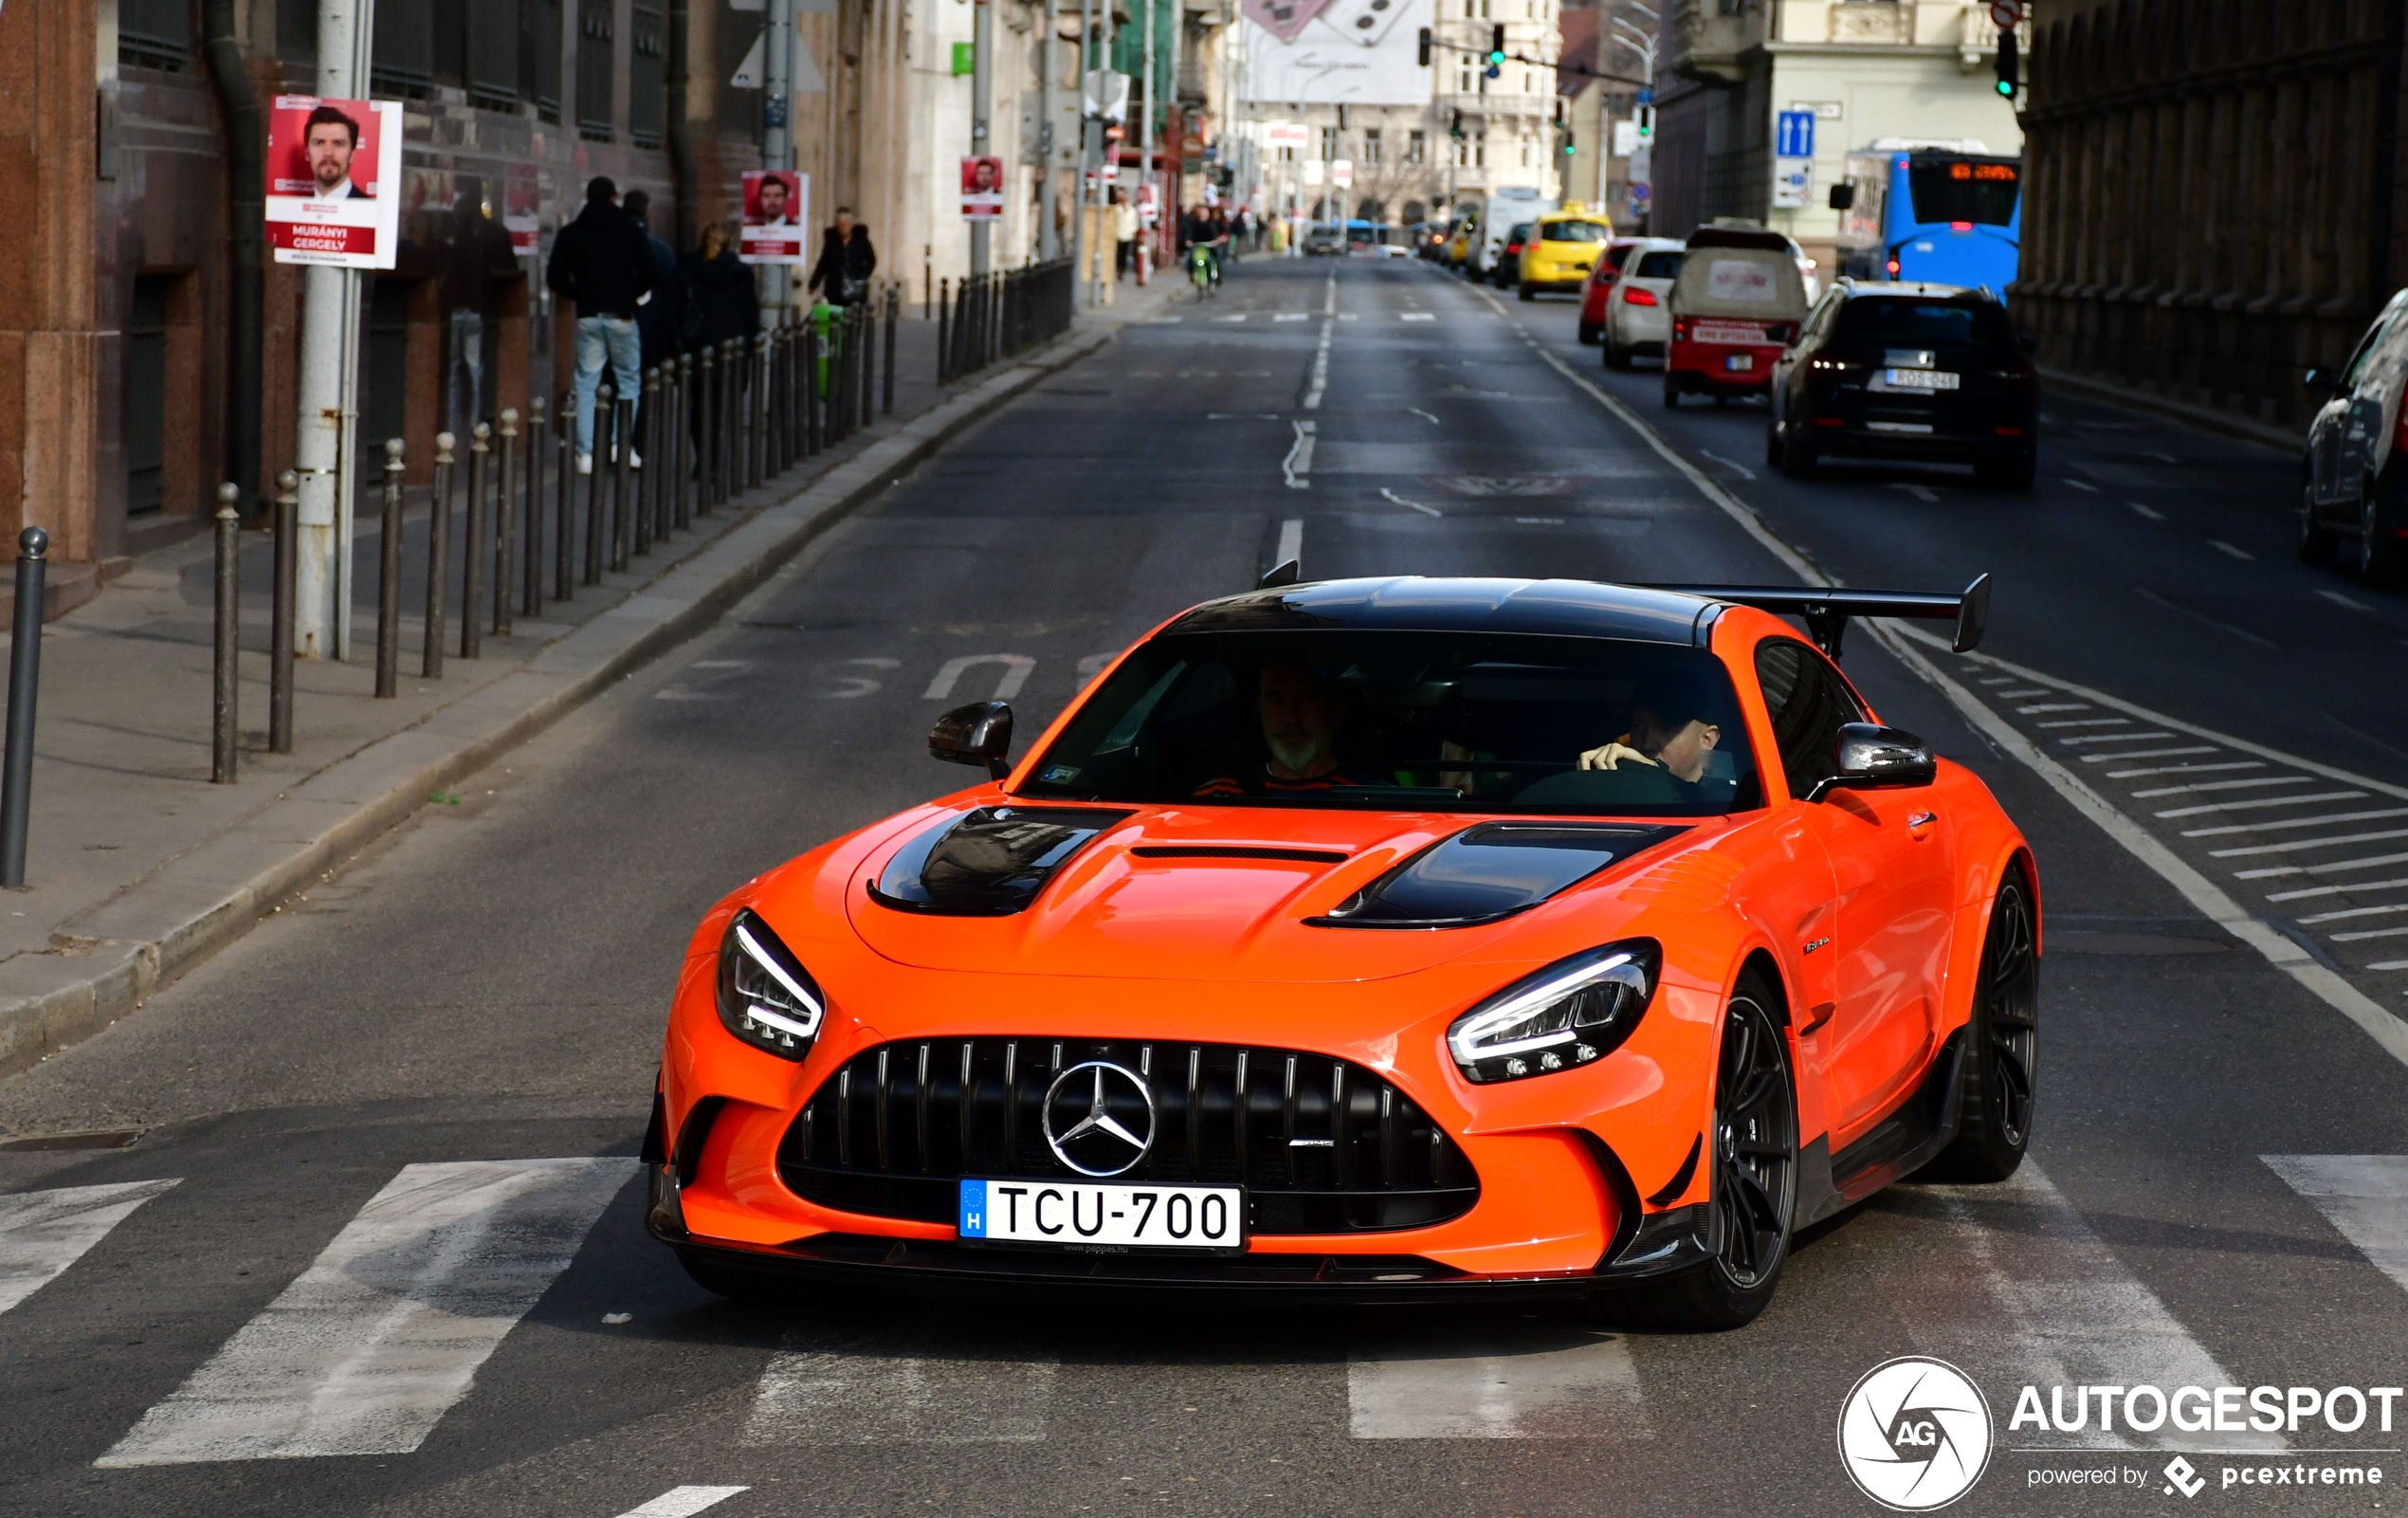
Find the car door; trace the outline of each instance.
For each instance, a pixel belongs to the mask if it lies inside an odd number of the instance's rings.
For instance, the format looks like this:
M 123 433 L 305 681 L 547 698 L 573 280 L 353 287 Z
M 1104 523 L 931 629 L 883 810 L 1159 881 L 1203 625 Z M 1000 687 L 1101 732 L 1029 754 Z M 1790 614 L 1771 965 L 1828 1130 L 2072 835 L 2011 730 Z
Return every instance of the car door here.
M 2393 312 L 2386 308 L 2369 327 L 2340 372 L 2337 387 L 2311 420 L 2309 438 L 2311 490 L 2319 506 L 2330 507 L 2355 487 L 2359 476 L 2350 472 L 2352 449 L 2346 436 L 2352 426 L 2356 385 L 2378 343 Z
M 2378 360 L 2388 352 L 2390 330 L 2399 324 L 2400 300 L 2396 296 L 2371 327 L 2344 374 L 2340 400 L 2344 409 L 2338 434 L 2330 500 L 2346 508 L 2356 504 L 2362 483 L 2374 474 L 2385 437 L 2384 420 L 2389 409 L 2391 367 Z
M 1931 787 L 1831 791 L 1815 802 L 1798 800 L 1835 772 L 1839 727 L 1870 719 L 1846 681 L 1818 651 L 1797 640 L 1776 638 L 1760 645 L 1755 662 L 1794 811 L 1822 845 L 1833 875 L 1832 942 L 1815 952 L 1833 954 L 1834 1007 L 1820 1035 L 1830 1120 L 1838 1143 L 1890 1106 L 1923 1070 L 1936 1042 L 1950 923 L 1950 830 L 1934 806 Z

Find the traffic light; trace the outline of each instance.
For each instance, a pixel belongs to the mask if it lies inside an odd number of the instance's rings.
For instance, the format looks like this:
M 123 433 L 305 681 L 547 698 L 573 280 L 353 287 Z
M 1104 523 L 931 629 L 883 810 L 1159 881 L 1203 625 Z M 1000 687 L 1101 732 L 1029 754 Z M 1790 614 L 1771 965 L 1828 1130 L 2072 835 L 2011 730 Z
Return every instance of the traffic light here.
M 2019 48 L 2016 32 L 2011 29 L 2001 29 L 1998 35 L 1996 90 L 2000 97 L 2012 101 L 2016 95 L 2019 83 Z
M 1464 137 L 1463 112 L 1459 109 L 1453 109 L 1450 116 L 1450 137 L 1460 141 Z
M 1417 48 L 1418 64 L 1422 66 L 1428 66 L 1432 61 L 1433 41 L 1432 29 L 1428 27 L 1419 28 Z
M 1502 24 L 1493 25 L 1491 46 L 1488 55 L 1488 65 L 1486 71 L 1487 79 L 1498 79 L 1501 75 L 1503 63 L 1506 58 L 1505 38 L 1505 27 Z

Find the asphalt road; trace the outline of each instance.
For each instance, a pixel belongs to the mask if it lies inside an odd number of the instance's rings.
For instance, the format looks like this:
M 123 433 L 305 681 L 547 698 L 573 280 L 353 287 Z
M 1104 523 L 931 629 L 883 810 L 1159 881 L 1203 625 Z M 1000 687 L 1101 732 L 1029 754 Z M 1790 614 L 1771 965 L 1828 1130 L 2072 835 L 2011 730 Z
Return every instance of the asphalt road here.
M 2408 604 L 2289 561 L 2282 459 L 2132 416 L 2052 402 L 2037 496 L 1992 496 L 1925 470 L 1844 469 L 1797 485 L 1760 469 L 1760 411 L 1660 412 L 1652 375 L 1603 375 L 1563 305 L 1499 303 L 1415 264 L 1261 261 L 1049 383 L 840 528 L 711 631 L 429 810 L 103 1035 L 0 1086 L 0 1127 L 18 1135 L 138 1129 L 124 1148 L 0 1148 L 0 1509 L 42 1514 L 524 1514 L 721 1513 L 1870 1513 L 1833 1452 L 1841 1399 L 1878 1363 L 1925 1353 L 1961 1365 L 1987 1393 L 2001 1446 L 1960 1511 L 2112 1512 L 2180 1499 L 2160 1471 L 2179 1450 L 2211 1481 L 2199 1503 L 2277 1512 L 2371 1509 L 2387 1491 L 2219 1486 L 2275 1440 L 2245 1434 L 2118 1436 L 2007 1426 L 2023 1384 L 2380 1386 L 2408 1382 L 2400 1253 L 2408 1162 L 2265 1158 L 2408 1156 L 2408 1070 L 2309 980 L 2401 1014 L 2408 978 L 2311 902 L 2356 913 L 2402 900 L 2364 884 L 2408 870 L 2308 873 L 2408 846 L 2340 841 L 2408 826 L 2378 817 L 2268 832 L 2262 824 L 2408 807 L 2408 733 L 2396 676 Z M 2041 1101 L 2033 1163 L 1999 1189 L 1896 1188 L 1802 1239 L 1778 1300 L 1750 1329 L 1714 1337 L 1624 1335 L 1552 1310 L 1141 1309 L 820 1296 L 771 1315 L 708 1298 L 641 1232 L 633 1168 L 673 967 L 696 916 L 749 873 L 960 779 L 923 757 L 926 724 L 945 704 L 1003 691 L 1033 725 L 1065 704 L 1097 658 L 1294 551 L 1313 577 L 1404 571 L 1786 582 L 1745 514 L 1850 583 L 1947 587 L 1998 575 L 1991 663 L 1935 655 L 1972 704 L 1957 704 L 1861 631 L 1846 662 L 1882 713 L 1982 774 L 2034 840 L 2049 915 Z M 2277 1435 L 2312 1466 L 2371 1465 L 2408 1480 L 2401 1431 Z M 2165 870 L 2186 869 L 2299 947 L 2308 979 L 2217 926 Z M 502 1226 L 466 1236 L 425 1231 L 445 1197 L 502 1197 Z M 1668 455 L 1546 357 L 1661 429 Z M 2230 800 L 2346 793 L 2296 811 L 2235 811 Z M 2132 1472 L 2116 1488 L 2037 1483 L 2072 1471 Z M 2132 760 L 2091 764 L 2090 736 L 2131 743 Z M 2228 794 L 2183 766 L 2269 785 Z M 1714 501 L 1674 460 L 1731 491 Z

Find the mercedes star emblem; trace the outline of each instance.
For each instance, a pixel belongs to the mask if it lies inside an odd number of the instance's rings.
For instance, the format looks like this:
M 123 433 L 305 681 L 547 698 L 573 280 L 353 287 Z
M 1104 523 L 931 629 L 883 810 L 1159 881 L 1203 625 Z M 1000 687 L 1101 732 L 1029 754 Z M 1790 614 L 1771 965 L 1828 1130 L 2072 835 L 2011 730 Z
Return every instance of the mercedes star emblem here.
M 1068 1168 L 1090 1177 L 1115 1177 L 1136 1166 L 1149 1151 L 1155 1135 L 1156 1110 L 1146 1080 L 1122 1067 L 1104 1061 L 1087 1061 L 1062 1070 L 1049 1087 L 1043 1109 L 1043 1128 L 1051 1152 Z M 1075 1114 L 1077 1119 L 1065 1130 L 1060 1125 Z

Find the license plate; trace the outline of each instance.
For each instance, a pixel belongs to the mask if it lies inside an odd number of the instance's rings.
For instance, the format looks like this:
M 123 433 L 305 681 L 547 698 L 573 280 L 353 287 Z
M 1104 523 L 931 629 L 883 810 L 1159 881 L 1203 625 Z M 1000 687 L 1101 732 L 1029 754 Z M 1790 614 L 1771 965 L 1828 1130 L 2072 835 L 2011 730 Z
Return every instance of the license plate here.
M 1879 432 L 1920 435 L 1932 433 L 1934 430 L 1931 424 L 1881 421 L 1871 421 L 1865 424 L 1868 430 Z
M 1752 371 L 1754 361 L 1753 355 L 1733 355 L 1725 357 L 1724 364 L 1726 371 L 1739 372 Z
M 1244 1203 L 1242 1187 L 1176 1184 L 1161 1185 L 966 1179 L 959 1182 L 958 1235 L 963 1239 L 1113 1249 L 1236 1249 L 1244 1243 Z
M 1736 344 L 1761 344 L 1767 341 L 1763 329 L 1756 324 L 1702 320 L 1694 324 L 1692 332 L 1693 340 L 1703 343 Z
M 1953 391 L 1960 388 L 1961 378 L 1958 374 L 1943 371 L 1890 368 L 1884 372 L 1884 382 L 1892 389 L 1934 391 Z

